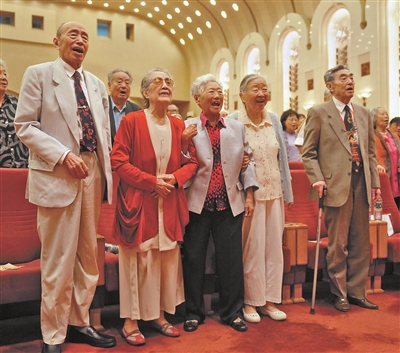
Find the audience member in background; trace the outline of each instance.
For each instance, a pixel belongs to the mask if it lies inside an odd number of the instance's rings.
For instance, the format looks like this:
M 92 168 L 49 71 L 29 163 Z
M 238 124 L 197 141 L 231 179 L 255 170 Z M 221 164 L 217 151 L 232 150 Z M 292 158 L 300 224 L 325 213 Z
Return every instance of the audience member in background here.
M 183 186 L 195 173 L 197 166 L 197 161 L 188 154 L 190 138 L 198 131 L 192 126 L 185 131 L 185 124 L 180 120 L 167 115 L 167 107 L 172 99 L 174 82 L 169 72 L 160 68 L 155 68 L 147 73 L 141 82 L 141 88 L 145 109 L 137 112 L 130 113 L 121 120 L 121 127 L 116 134 L 111 157 L 112 167 L 121 179 L 118 188 L 115 225 L 113 237 L 119 242 L 120 317 L 125 319 L 122 332 L 127 342 L 132 345 L 145 345 L 145 339 L 138 327 L 138 320 L 152 320 L 152 326 L 167 337 L 178 337 L 181 333 L 165 319 L 165 311 L 174 315 L 176 306 L 184 301 L 184 292 L 180 250 L 178 242 L 182 241 L 184 228 L 189 220 L 187 202 Z
M 247 326 L 242 317 L 243 297 L 244 291 L 242 257 L 242 228 L 243 214 L 247 217 L 251 217 L 254 208 L 253 187 L 258 188 L 256 178 L 254 162 L 250 162 L 246 168 L 241 168 L 245 153 L 250 155 L 251 151 L 245 138 L 244 125 L 232 119 L 221 118 L 220 113 L 223 103 L 222 83 L 210 74 L 198 77 L 193 83 L 191 92 L 194 99 L 202 111 L 199 117 L 186 122 L 187 125 L 197 127 L 198 134 L 193 138 L 199 167 L 187 190 L 190 221 L 185 230 L 183 266 L 185 283 L 186 315 L 184 330 L 190 332 L 195 331 L 205 318 L 203 294 L 206 253 L 211 230 L 214 242 L 217 278 L 219 291 L 219 315 L 222 323 L 230 326 L 237 331 L 247 331 Z
M 0 59 L 0 82 L 1 80 L 0 89 L 0 168 L 26 168 L 28 164 L 29 149 L 21 142 L 17 136 L 14 125 L 15 114 L 17 107 L 18 100 L 16 97 L 6 94 L 8 83 L 8 73 L 6 63 Z
M 38 206 L 37 228 L 41 243 L 41 278 L 42 282 L 41 325 L 44 344 L 42 352 L 60 352 L 69 327 L 68 342 L 85 343 L 98 347 L 113 347 L 116 343 L 115 338 L 98 332 L 89 322 L 89 310 L 97 285 L 99 274 L 97 263 L 97 246 L 96 233 L 103 197 L 111 203 L 113 190 L 110 158 L 111 142 L 108 117 L 108 102 L 106 88 L 102 81 L 88 71 L 83 70 L 82 64 L 89 47 L 89 36 L 85 27 L 77 22 L 66 22 L 58 28 L 53 44 L 59 52 L 59 58 L 55 61 L 32 66 L 27 69 L 23 78 L 15 122 L 17 134 L 30 150 L 27 192 L 30 202 Z
M 333 97 L 331 101 L 312 107 L 308 110 L 303 149 L 303 163 L 312 187 L 310 198 L 315 199 L 321 198 L 324 192 L 324 214 L 329 243 L 326 259 L 331 291 L 335 296 L 334 308 L 342 312 L 350 311 L 350 303 L 367 309 L 378 309 L 377 305 L 370 302 L 366 297 L 366 287 L 370 258 L 369 221 L 369 208 L 381 194 L 375 151 L 374 131 L 370 113 L 366 108 L 351 103 L 351 99 L 354 95 L 354 82 L 353 75 L 345 65 L 338 65 L 325 72 L 324 80 Z
M 299 150 L 300 154 L 302 153 L 302 147 L 304 142 L 304 138 L 305 120 L 304 123 L 302 125 L 294 143 L 295 145 Z M 330 91 L 327 88 L 324 92 L 324 102 L 327 102 L 331 100 L 332 99 L 332 95 Z
M 126 115 L 130 112 L 137 111 L 142 109 L 140 106 L 129 101 L 131 87 L 132 81 L 132 77 L 130 73 L 126 70 L 121 68 L 116 68 L 108 74 L 108 85 L 110 94 L 109 97 L 109 106 L 110 128 L 111 132 L 112 144 L 114 141 L 114 137 L 119 127 L 122 117 Z
M 275 303 L 280 303 L 282 295 L 283 264 L 282 240 L 284 225 L 284 201 L 291 209 L 293 198 L 291 180 L 282 128 L 278 115 L 267 111 L 265 107 L 269 99 L 269 93 L 266 79 L 258 74 L 251 74 L 244 77 L 240 85 L 240 97 L 244 105 L 239 111 L 232 114 L 237 116 L 237 120 L 245 125 L 246 138 L 252 151 L 255 164 L 259 189 L 254 192 L 255 206 L 253 217 L 245 217 L 243 224 L 243 260 L 245 293 L 243 314 L 246 321 L 255 323 L 260 321 L 260 317 L 255 307 L 261 307 L 260 312 L 274 320 L 286 320 L 286 313 L 276 308 Z
M 298 120 L 299 114 L 295 111 L 290 109 L 283 112 L 280 119 L 284 132 L 284 136 L 288 157 L 288 161 L 301 161 L 301 155 L 298 148 L 296 147 L 294 143 L 297 136 L 296 131 L 298 124 Z
M 387 111 L 381 107 L 376 107 L 371 110 L 371 115 L 375 131 L 376 156 L 378 164 L 378 171 L 387 173 L 390 179 L 392 193 L 395 201 L 398 207 L 400 206 L 400 190 L 399 186 L 400 164 L 400 142 L 388 128 L 389 118 Z
M 396 117 L 392 119 L 391 118 L 389 125 L 389 129 L 398 140 L 400 140 L 400 117 Z
M 167 108 L 167 114 L 176 115 L 174 114 L 179 114 L 179 108 L 174 104 L 169 104 Z
M 299 114 L 298 125 L 297 130 L 296 128 L 296 133 L 298 134 L 301 128 L 305 122 L 306 120 L 306 116 L 303 114 Z
M 226 117 L 230 114 L 229 113 L 228 111 L 223 109 L 220 113 L 221 117 L 225 118 Z

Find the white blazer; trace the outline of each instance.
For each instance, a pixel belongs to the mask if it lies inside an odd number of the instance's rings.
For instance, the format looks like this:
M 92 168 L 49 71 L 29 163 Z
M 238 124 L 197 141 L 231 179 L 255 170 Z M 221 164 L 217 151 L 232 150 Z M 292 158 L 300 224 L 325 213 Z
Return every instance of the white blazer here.
M 68 149 L 79 156 L 80 142 L 80 128 L 77 118 L 76 98 L 60 58 L 53 62 L 48 62 L 28 67 L 23 77 L 20 95 L 16 113 L 15 124 L 17 135 L 30 151 L 27 196 L 30 202 L 43 207 L 65 207 L 72 203 L 76 196 L 80 180 L 73 178 L 65 167 L 56 163 Z M 96 131 L 97 141 L 97 155 L 101 164 L 104 175 L 107 181 L 107 198 L 110 204 L 112 200 L 112 177 L 110 161 L 111 143 L 108 114 L 108 96 L 104 84 L 95 75 L 83 70 Z
M 258 189 L 258 185 L 255 171 L 254 160 L 251 161 L 245 171 L 241 171 L 244 154 L 246 152 L 251 156 L 252 152 L 246 140 L 244 126 L 242 123 L 232 119 L 224 119 L 227 128 L 222 128 L 220 132 L 221 146 L 221 158 L 223 175 L 230 205 L 233 215 L 236 216 L 244 211 L 245 203 L 245 190 L 252 186 Z M 196 149 L 196 157 L 198 161 L 198 169 L 187 190 L 187 196 L 190 211 L 201 215 L 207 193 L 212 173 L 213 161 L 213 153 L 210 140 L 206 129 L 202 124 L 200 118 L 196 118 L 185 121 L 186 126 L 195 123 L 197 127 L 198 134 L 192 140 Z

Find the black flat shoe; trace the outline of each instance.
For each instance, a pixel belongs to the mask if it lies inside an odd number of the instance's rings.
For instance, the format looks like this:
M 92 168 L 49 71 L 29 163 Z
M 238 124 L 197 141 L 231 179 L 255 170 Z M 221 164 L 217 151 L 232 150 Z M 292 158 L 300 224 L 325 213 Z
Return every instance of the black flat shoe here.
M 116 345 L 116 341 L 115 337 L 100 333 L 92 326 L 78 327 L 70 326 L 68 338 L 69 342 L 74 343 L 83 343 L 88 344 L 95 347 L 108 348 L 112 347 Z
M 42 351 L 40 352 L 45 353 L 61 353 L 61 344 L 51 345 L 44 343 L 43 342 Z
M 240 320 L 236 322 L 234 320 L 230 325 L 231 327 L 237 331 L 242 332 L 248 331 L 247 330 L 248 328 L 246 323 L 241 319 Z
M 183 327 L 186 332 L 192 332 L 197 330 L 199 325 L 199 321 L 195 320 L 186 320 Z
M 377 310 L 379 309 L 378 305 L 375 304 L 371 302 L 367 299 L 366 298 L 362 299 L 352 298 L 353 297 L 348 297 L 348 301 L 352 304 L 368 309 Z

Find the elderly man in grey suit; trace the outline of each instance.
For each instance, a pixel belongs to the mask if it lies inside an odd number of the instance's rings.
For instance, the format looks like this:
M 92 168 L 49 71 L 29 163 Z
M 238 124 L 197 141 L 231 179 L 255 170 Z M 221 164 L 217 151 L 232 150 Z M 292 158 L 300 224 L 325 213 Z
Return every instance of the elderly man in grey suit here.
M 89 37 L 86 28 L 78 22 L 66 22 L 59 27 L 53 43 L 60 55 L 56 61 L 30 66 L 24 74 L 15 121 L 18 136 L 30 151 L 27 193 L 30 202 L 38 205 L 38 232 L 42 243 L 41 260 L 42 293 L 41 316 L 41 325 L 43 340 L 42 352 L 61 352 L 61 345 L 65 340 L 69 324 L 69 341 L 88 344 L 99 347 L 113 347 L 116 343 L 115 338 L 98 332 L 89 324 L 89 310 L 98 280 L 96 231 L 103 197 L 111 204 L 112 194 L 112 178 L 109 153 L 111 149 L 108 114 L 108 100 L 105 85 L 95 76 L 81 67 L 89 46 Z
M 116 68 L 108 74 L 109 102 L 109 111 L 112 145 L 114 142 L 114 137 L 119 127 L 122 117 L 126 115 L 130 112 L 141 110 L 142 108 L 138 105 L 129 101 L 131 86 L 133 80 L 130 72 L 122 68 Z
M 368 110 L 351 102 L 354 92 L 354 82 L 353 75 L 345 65 L 338 65 L 324 73 L 324 80 L 333 97 L 331 101 L 313 107 L 309 110 L 306 122 L 302 157 L 307 175 L 312 186 L 311 194 L 312 198 L 321 198 L 323 193 L 326 195 L 324 203 L 325 224 L 328 231 L 328 252 L 326 257 L 331 291 L 335 296 L 334 306 L 338 311 L 348 312 L 351 304 L 370 309 L 378 309 L 377 305 L 366 299 L 366 283 L 370 258 L 369 221 L 369 207 L 380 195 L 380 185 L 375 154 L 374 131 Z
M 185 122 L 197 134 L 192 140 L 195 146 L 198 169 L 187 190 L 190 220 L 185 231 L 183 247 L 184 252 L 183 267 L 185 285 L 186 317 L 184 328 L 187 332 L 195 331 L 205 318 L 203 294 L 206 252 L 211 231 L 214 242 L 219 294 L 219 313 L 221 321 L 238 331 L 247 331 L 247 326 L 242 317 L 244 294 L 242 255 L 242 225 L 243 215 L 250 217 L 254 209 L 253 188 L 258 188 L 254 165 L 252 160 L 246 168 L 241 168 L 245 153 L 251 156 L 251 151 L 246 141 L 244 125 L 236 120 L 221 118 L 220 113 L 223 102 L 222 84 L 211 74 L 198 77 L 192 85 L 192 95 L 202 111 L 200 117 Z

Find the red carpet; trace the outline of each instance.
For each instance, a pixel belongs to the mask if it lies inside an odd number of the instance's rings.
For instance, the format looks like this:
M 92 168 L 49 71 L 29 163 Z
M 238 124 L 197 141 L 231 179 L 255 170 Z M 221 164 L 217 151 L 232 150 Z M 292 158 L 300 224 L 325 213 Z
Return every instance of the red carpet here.
M 228 352 L 232 353 L 241 352 L 321 352 L 400 353 L 400 278 L 395 276 L 386 276 L 383 281 L 384 294 L 369 294 L 368 298 L 379 305 L 380 309 L 376 311 L 359 308 L 353 305 L 349 313 L 340 313 L 334 309 L 328 295 L 328 284 L 319 282 L 314 316 L 310 314 L 311 283 L 305 283 L 304 290 L 305 303 L 280 306 L 289 315 L 285 322 L 276 322 L 265 316 L 259 324 L 249 324 L 249 330 L 245 333 L 238 333 L 229 327 L 220 324 L 217 315 L 209 316 L 204 324 L 194 333 L 183 332 L 182 318 L 179 314 L 170 319 L 181 329 L 181 338 L 168 338 L 151 329 L 147 323 L 141 323 L 141 329 L 147 340 L 146 346 L 132 347 L 125 342 L 120 333 L 123 322 L 119 317 L 119 311 L 116 305 L 104 308 L 102 312 L 102 321 L 107 333 L 117 337 L 117 346 L 108 350 L 82 345 L 64 343 L 62 352 L 136 352 L 141 353 L 182 352 Z M 0 321 L 0 352 L 40 352 L 41 341 L 38 315 Z

